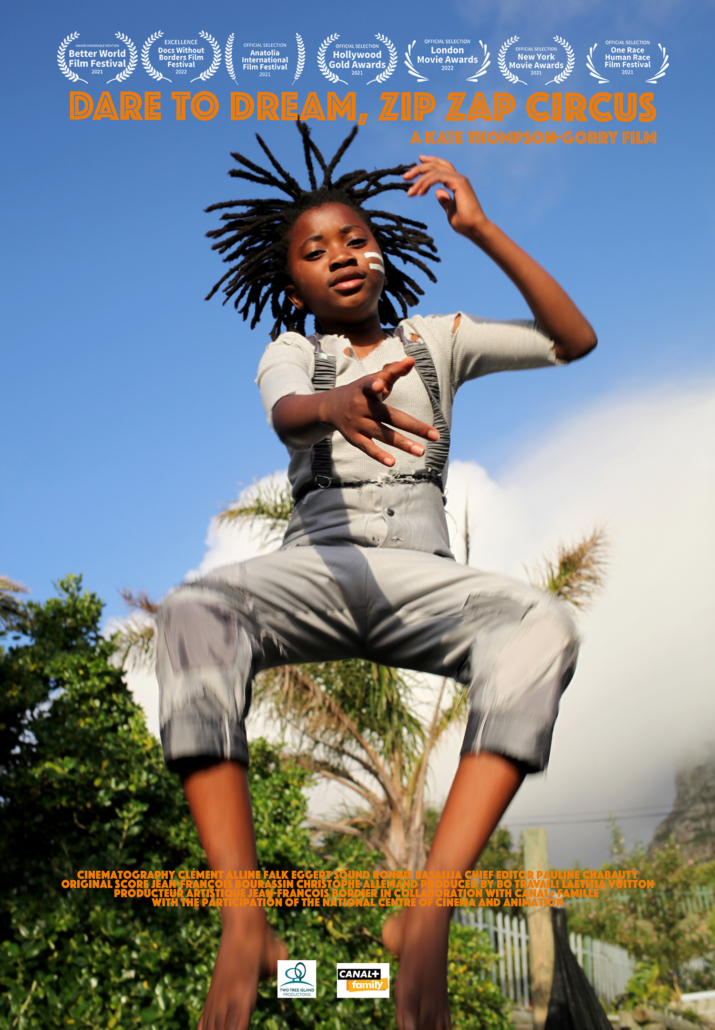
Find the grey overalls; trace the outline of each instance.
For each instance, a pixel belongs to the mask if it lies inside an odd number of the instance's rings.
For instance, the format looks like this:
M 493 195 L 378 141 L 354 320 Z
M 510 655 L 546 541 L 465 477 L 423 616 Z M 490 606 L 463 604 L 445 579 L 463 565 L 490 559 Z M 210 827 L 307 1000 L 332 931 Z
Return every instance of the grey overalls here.
M 578 647 L 574 624 L 561 603 L 528 585 L 456 563 L 451 555 L 440 480 L 449 449 L 449 424 L 442 410 L 438 377 L 428 346 L 401 336 L 405 352 L 414 356 L 417 370 L 430 400 L 441 440 L 427 446 L 426 469 L 416 475 L 396 476 L 383 472 L 370 481 L 336 484 L 329 437 L 311 449 L 312 481 L 301 490 L 281 548 L 274 553 L 223 567 L 170 592 L 159 611 L 157 673 L 159 677 L 161 738 L 166 763 L 201 756 L 249 762 L 245 726 L 253 675 L 272 666 L 362 657 L 387 665 L 448 676 L 469 687 L 469 713 L 462 753 L 488 750 L 525 763 L 532 772 L 546 768 L 559 700 L 573 673 Z M 335 363 L 316 346 L 313 389 L 330 389 L 335 383 Z

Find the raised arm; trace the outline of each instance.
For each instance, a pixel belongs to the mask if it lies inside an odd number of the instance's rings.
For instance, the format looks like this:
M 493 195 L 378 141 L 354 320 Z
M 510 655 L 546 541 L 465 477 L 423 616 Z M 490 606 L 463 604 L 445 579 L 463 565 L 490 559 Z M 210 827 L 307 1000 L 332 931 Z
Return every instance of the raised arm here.
M 442 184 L 436 191 L 436 196 L 454 230 L 472 240 L 508 275 L 523 295 L 541 329 L 553 340 L 556 357 L 567 362 L 583 357 L 596 346 L 597 338 L 593 329 L 568 295 L 549 273 L 486 217 L 469 180 L 455 170 L 451 163 L 438 157 L 420 155 L 420 163 L 403 175 L 405 179 L 413 182 L 407 196 L 425 195 L 433 185 Z

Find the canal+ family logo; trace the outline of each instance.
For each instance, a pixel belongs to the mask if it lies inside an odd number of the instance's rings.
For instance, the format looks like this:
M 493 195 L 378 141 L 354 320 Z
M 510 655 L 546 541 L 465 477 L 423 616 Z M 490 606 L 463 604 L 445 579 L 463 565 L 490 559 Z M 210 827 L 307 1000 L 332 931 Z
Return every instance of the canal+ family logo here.
M 337 963 L 337 998 L 380 997 L 389 997 L 389 988 L 390 968 L 389 963 Z

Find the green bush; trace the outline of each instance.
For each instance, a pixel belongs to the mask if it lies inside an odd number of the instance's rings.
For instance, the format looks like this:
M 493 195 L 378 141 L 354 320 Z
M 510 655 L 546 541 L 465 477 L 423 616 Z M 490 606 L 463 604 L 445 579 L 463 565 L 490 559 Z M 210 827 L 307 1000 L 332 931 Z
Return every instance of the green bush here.
M 621 833 L 613 826 L 612 861 L 603 867 L 607 870 L 638 870 L 638 879 L 655 882 L 652 888 L 605 889 L 592 905 L 569 908 L 568 913 L 569 930 L 621 946 L 651 969 L 657 966 L 659 982 L 675 994 L 682 990 L 689 960 L 712 953 L 715 946 L 711 912 L 689 908 L 688 903 L 694 888 L 700 881 L 698 867 L 683 859 L 680 848 L 673 838 L 664 846 L 648 852 L 639 843 L 629 853 L 623 850 Z
M 677 996 L 673 988 L 664 983 L 659 966 L 655 963 L 639 962 L 626 986 L 622 996 L 617 999 L 616 1007 L 620 1009 L 633 1009 L 640 1005 L 649 1004 L 660 1006 L 664 1006 L 675 1000 Z
M 22 638 L 0 656 L 0 857 L 4 880 L 0 897 L 0 1025 L 35 1030 L 160 1027 L 164 1030 L 186 1030 L 196 1025 L 209 985 L 220 934 L 219 909 L 155 907 L 145 899 L 115 899 L 111 890 L 62 889 L 61 880 L 75 878 L 80 869 L 173 869 L 207 868 L 179 781 L 165 769 L 158 743 L 147 731 L 144 718 L 112 660 L 114 644 L 100 636 L 101 601 L 82 589 L 79 576 L 60 582 L 58 598 L 26 606 L 21 622 Z M 271 909 L 269 918 L 294 957 L 318 960 L 318 998 L 306 1002 L 278 1000 L 274 981 L 262 984 L 252 1026 L 269 1030 L 319 1026 L 328 1030 L 394 1027 L 393 999 L 338 1000 L 334 997 L 336 961 L 390 961 L 379 940 L 384 909 Z M 373 866 L 376 858 L 354 843 L 333 838 L 316 852 L 305 825 L 307 774 L 262 740 L 252 743 L 250 781 L 261 867 L 279 869 Z M 508 1030 L 505 998 L 485 975 L 494 955 L 476 932 L 452 926 L 449 975 L 454 1028 Z

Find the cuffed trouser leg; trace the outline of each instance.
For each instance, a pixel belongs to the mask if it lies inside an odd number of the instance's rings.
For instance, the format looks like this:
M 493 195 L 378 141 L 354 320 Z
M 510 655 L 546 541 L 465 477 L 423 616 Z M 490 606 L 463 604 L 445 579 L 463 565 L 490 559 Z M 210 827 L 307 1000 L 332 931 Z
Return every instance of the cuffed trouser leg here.
M 576 633 L 570 618 L 549 597 L 540 600 L 519 620 L 513 622 L 494 635 L 486 648 L 473 643 L 470 659 L 469 715 L 461 754 L 485 750 L 514 758 L 526 764 L 531 771 L 543 771 L 548 763 L 553 731 L 561 697 L 574 673 L 578 650 Z
M 199 756 L 221 759 L 232 759 L 248 765 L 245 719 L 250 701 L 250 684 L 254 657 L 252 641 L 236 612 L 232 611 L 222 596 L 207 590 L 188 587 L 175 591 L 160 609 L 157 628 L 157 673 L 160 685 L 160 720 L 162 745 L 165 761 L 169 766 L 181 759 Z
M 160 690 L 160 731 L 165 762 L 170 766 L 182 759 L 197 757 L 232 759 L 248 764 L 245 721 L 250 705 L 252 676 L 259 670 L 282 664 L 356 657 L 361 651 L 356 632 L 355 613 L 361 611 L 360 593 L 364 582 L 364 564 L 356 547 L 301 547 L 225 567 L 171 592 L 159 609 L 157 631 L 157 673 Z
M 372 622 L 369 651 L 376 659 L 404 667 L 449 676 L 468 686 L 469 716 L 461 754 L 489 750 L 525 764 L 531 772 L 546 769 L 560 697 L 573 676 L 578 652 L 578 638 L 574 624 L 563 603 L 544 592 L 503 576 L 483 572 L 431 555 L 413 554 L 409 563 L 376 558 L 370 552 L 369 561 L 384 599 Z

